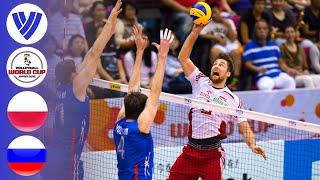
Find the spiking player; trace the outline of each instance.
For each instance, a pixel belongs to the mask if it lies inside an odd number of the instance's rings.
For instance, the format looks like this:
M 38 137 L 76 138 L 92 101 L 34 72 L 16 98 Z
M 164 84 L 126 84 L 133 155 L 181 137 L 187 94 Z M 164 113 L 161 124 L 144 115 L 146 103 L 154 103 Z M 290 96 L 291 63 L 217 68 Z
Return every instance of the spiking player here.
M 136 179 L 143 180 L 152 180 L 153 160 L 153 142 L 150 130 L 151 126 L 153 123 L 158 107 L 158 103 L 164 76 L 167 56 L 170 45 L 174 38 L 170 30 L 160 31 L 160 45 L 153 43 L 158 48 L 158 61 L 155 74 L 154 74 L 151 85 L 151 91 L 149 97 L 139 92 L 140 86 L 140 78 L 142 58 L 144 50 L 147 46 L 148 40 L 142 34 L 142 27 L 134 27 L 134 34 L 135 42 L 137 47 L 136 58 L 134 66 L 133 74 L 130 79 L 128 93 L 124 99 L 124 105 L 119 112 L 114 129 L 114 141 L 116 146 L 118 174 L 119 180 L 132 180 Z
M 243 135 L 247 144 L 252 151 L 253 152 L 260 155 L 264 158 L 266 158 L 264 150 L 256 145 L 255 138 L 246 119 L 241 117 L 235 117 L 225 114 L 212 112 L 197 108 L 191 108 L 189 114 L 189 128 L 188 143 L 183 149 L 182 154 L 178 157 L 170 171 L 169 180 L 196 180 L 200 177 L 204 180 L 215 180 L 222 179 L 224 162 L 224 151 L 221 145 L 221 140 L 227 138 L 226 127 L 229 121 L 237 121 L 240 131 Z M 185 41 L 178 58 L 181 64 L 187 79 L 191 82 L 193 90 L 193 98 L 206 102 L 210 102 L 233 107 L 242 108 L 242 104 L 239 98 L 226 87 L 226 82 L 233 70 L 233 61 L 228 55 L 224 54 L 218 55 L 217 59 L 213 60 L 213 65 L 211 70 L 210 77 L 208 77 L 201 73 L 189 58 L 194 44 L 204 26 L 194 25 L 193 29 Z

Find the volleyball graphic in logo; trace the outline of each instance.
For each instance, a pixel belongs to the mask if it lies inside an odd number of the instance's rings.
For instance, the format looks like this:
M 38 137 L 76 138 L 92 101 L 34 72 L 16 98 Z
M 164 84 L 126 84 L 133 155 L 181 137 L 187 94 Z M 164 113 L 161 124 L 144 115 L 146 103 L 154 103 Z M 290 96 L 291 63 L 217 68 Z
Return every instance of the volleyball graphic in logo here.
M 204 25 L 208 24 L 211 18 L 212 14 L 211 8 L 207 3 L 203 2 L 199 2 L 195 4 L 194 4 L 192 8 L 190 10 L 190 15 L 193 19 L 193 22 L 197 25 Z
M 21 136 L 13 140 L 9 145 L 7 151 L 7 155 L 8 165 L 11 169 L 13 171 L 18 174 L 22 176 L 29 176 L 34 175 L 41 171 L 41 169 L 45 166 L 46 156 L 46 150 L 42 142 L 38 139 L 32 136 L 26 136 Z
M 36 93 L 29 91 L 25 91 L 17 94 L 11 99 L 8 105 L 7 112 L 8 117 L 12 125 L 16 128 L 21 131 L 28 132 L 34 131 L 40 128 L 44 123 L 46 119 L 48 114 L 48 110 L 47 105 L 45 101 L 41 96 Z

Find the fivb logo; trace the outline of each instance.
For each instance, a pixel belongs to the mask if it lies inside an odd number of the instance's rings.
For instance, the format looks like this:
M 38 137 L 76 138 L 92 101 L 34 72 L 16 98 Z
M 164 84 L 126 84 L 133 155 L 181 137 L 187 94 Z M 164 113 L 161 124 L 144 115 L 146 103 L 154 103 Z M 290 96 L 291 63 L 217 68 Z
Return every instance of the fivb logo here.
M 26 3 L 25 4 L 21 4 L 12 9 L 7 18 L 7 28 L 8 32 L 13 39 L 19 43 L 24 44 L 32 44 L 38 41 L 45 35 L 47 28 L 48 25 L 47 18 L 44 12 L 37 6 L 32 4 Z

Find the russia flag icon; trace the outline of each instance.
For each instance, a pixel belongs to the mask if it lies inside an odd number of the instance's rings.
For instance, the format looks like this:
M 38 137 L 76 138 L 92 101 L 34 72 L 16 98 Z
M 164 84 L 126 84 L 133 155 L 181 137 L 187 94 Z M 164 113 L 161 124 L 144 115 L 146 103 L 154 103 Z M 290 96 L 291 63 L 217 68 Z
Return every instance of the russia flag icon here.
M 26 136 L 28 135 L 24 136 L 21 136 L 13 140 L 10 144 L 7 150 L 7 158 L 9 167 L 16 173 L 22 176 L 30 176 L 34 175 L 39 172 L 45 166 L 46 156 L 46 150 L 44 146 L 40 140 L 32 136 Z
M 7 108 L 7 114 L 10 121 L 12 125 L 16 128 L 21 131 L 28 132 L 34 131 L 40 128 L 44 123 L 48 115 L 48 110 L 47 105 L 45 101 L 39 94 L 29 91 L 25 91 L 15 95 L 10 101 Z

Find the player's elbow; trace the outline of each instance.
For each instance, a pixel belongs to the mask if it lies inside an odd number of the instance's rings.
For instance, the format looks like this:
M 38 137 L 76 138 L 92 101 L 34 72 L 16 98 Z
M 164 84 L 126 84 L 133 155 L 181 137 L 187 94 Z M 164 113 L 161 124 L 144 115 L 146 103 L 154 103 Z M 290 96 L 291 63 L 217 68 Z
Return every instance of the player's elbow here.
M 95 60 L 100 57 L 98 56 L 97 55 L 97 54 L 94 49 L 91 48 L 86 54 L 84 58 L 84 61 L 90 61 Z
M 179 62 L 183 62 L 186 61 L 187 57 L 182 53 L 181 52 L 178 56 L 178 58 Z

